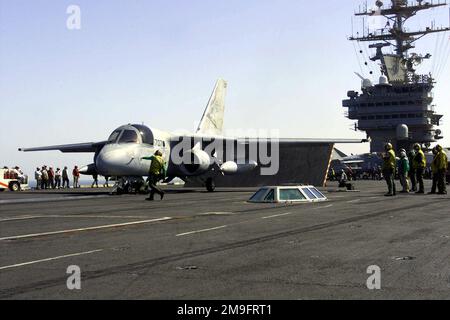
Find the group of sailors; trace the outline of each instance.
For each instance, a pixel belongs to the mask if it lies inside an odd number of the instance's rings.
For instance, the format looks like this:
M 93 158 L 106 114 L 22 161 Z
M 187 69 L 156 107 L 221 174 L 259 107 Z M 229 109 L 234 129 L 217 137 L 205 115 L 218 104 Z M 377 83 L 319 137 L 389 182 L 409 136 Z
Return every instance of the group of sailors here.
M 70 188 L 69 171 L 66 165 L 62 170 L 59 168 L 53 169 L 53 167 L 48 167 L 44 164 L 41 168 L 37 167 L 34 173 L 36 182 L 36 189 L 51 189 Z M 78 168 L 78 166 L 74 166 L 72 171 L 73 183 L 73 188 L 80 188 L 79 180 L 80 174 Z
M 342 181 L 346 182 L 351 180 L 355 181 L 359 179 L 368 180 L 382 180 L 382 171 L 381 166 L 377 166 L 369 169 L 365 171 L 354 171 L 349 165 L 344 169 L 342 169 L 336 173 L 336 170 L 332 167 L 329 168 L 327 179 L 331 181 L 337 181 L 341 182 Z
M 396 196 L 395 174 L 398 172 L 402 189 L 401 193 L 405 193 L 414 192 L 418 194 L 425 194 L 424 179 L 424 174 L 427 167 L 427 163 L 425 155 L 420 145 L 416 143 L 411 151 L 407 154 L 405 149 L 400 149 L 400 160 L 397 161 L 395 152 L 391 143 L 387 143 L 385 147 L 386 154 L 383 157 L 383 162 L 382 171 L 388 187 L 388 192 L 384 195 L 389 196 Z M 433 181 L 431 190 L 428 194 L 447 194 L 446 185 L 446 174 L 448 167 L 448 158 L 446 153 L 440 145 L 437 145 L 432 149 L 434 157 L 431 163 L 432 181 Z
M 69 171 L 68 167 L 66 165 L 62 170 L 59 168 L 54 169 L 45 165 L 44 164 L 41 168 L 37 167 L 34 173 L 36 182 L 36 189 L 59 189 L 70 188 Z M 73 188 L 81 188 L 79 180 L 80 176 L 80 172 L 78 166 L 74 166 L 71 173 L 73 180 Z M 93 179 L 92 188 L 99 187 L 98 182 L 98 174 L 95 173 L 92 175 Z M 105 177 L 105 182 L 102 187 L 109 187 L 108 178 L 110 177 Z
M 27 177 L 23 172 L 19 166 L 16 166 L 10 169 L 6 166 L 2 167 L 5 171 L 5 179 L 16 179 L 20 181 L 20 183 L 25 183 L 27 179 Z

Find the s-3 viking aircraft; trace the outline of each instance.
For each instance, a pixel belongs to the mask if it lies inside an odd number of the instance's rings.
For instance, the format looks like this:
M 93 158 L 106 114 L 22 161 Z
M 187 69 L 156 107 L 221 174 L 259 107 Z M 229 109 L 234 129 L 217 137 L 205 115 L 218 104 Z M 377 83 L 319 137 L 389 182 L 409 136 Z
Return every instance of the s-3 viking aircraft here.
M 257 159 L 249 159 L 245 160 L 234 155 L 231 160 L 223 161 L 218 156 L 219 152 L 223 158 L 224 152 L 219 146 L 225 147 L 225 144 L 235 150 L 240 145 L 250 144 L 252 139 L 244 138 L 228 138 L 223 136 L 223 125 L 225 98 L 227 83 L 224 79 L 218 79 L 195 134 L 178 135 L 134 123 L 121 126 L 113 131 L 107 140 L 104 141 L 18 149 L 25 152 L 58 150 L 64 153 L 94 153 L 94 162 L 80 169 L 80 173 L 90 175 L 95 173 L 108 177 L 117 177 L 116 189 L 121 192 L 130 191 L 131 187 L 137 183 L 144 184 L 143 176 L 148 176 L 150 162 L 142 159 L 142 158 L 153 154 L 156 150 L 160 150 L 168 165 L 166 182 L 178 177 L 185 181 L 200 180 L 209 192 L 215 189 L 214 178 L 218 175 L 237 175 L 254 170 L 259 164 Z M 351 139 L 276 139 L 276 143 L 281 144 L 286 143 L 306 144 L 317 143 L 361 143 L 365 140 Z M 258 142 L 264 140 L 271 142 L 273 140 L 257 138 Z M 215 141 L 215 147 L 211 148 L 211 141 Z M 184 142 L 184 148 L 178 147 Z M 181 159 L 181 161 L 174 161 L 174 159 Z

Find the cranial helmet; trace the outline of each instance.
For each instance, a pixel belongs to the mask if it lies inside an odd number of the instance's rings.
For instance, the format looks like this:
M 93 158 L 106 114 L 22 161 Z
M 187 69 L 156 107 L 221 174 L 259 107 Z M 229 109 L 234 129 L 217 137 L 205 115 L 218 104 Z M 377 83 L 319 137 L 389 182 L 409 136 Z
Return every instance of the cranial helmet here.
M 421 147 L 419 143 L 415 143 L 414 145 L 414 149 L 417 150 L 421 150 Z
M 386 151 L 393 149 L 393 147 L 391 143 L 386 143 L 385 146 L 385 150 L 388 150 Z

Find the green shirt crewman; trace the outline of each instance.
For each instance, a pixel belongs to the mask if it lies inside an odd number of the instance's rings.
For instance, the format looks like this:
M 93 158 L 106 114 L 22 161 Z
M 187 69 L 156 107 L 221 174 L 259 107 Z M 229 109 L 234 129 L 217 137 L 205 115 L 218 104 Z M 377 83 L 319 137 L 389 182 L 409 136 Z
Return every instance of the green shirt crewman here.
M 157 150 L 153 155 L 149 157 L 144 157 L 140 159 L 145 160 L 151 160 L 151 164 L 149 170 L 149 180 L 148 178 L 150 191 L 149 197 L 145 200 L 150 200 L 150 201 L 154 200 L 154 194 L 157 193 L 159 194 L 162 200 L 164 196 L 164 192 L 155 185 L 160 181 L 165 178 L 166 174 L 166 164 L 162 156 L 161 151 Z
M 156 155 L 156 152 L 155 155 L 153 155 L 149 157 L 143 157 L 142 160 L 150 160 L 151 162 L 149 173 L 151 175 L 157 175 L 162 176 L 164 179 L 166 175 L 166 167 L 164 159 L 160 155 Z
M 398 169 L 399 177 L 401 184 L 403 188 L 402 193 L 408 193 L 410 189 L 409 190 L 409 185 L 408 174 L 410 170 L 410 167 L 408 158 L 405 149 L 401 149 L 400 152 L 400 159 L 398 162 Z

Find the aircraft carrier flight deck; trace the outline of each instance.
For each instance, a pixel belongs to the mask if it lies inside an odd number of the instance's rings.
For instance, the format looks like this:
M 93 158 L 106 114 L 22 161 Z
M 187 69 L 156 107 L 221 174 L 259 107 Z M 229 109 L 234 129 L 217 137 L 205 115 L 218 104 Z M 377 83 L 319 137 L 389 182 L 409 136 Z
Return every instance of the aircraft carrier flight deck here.
M 0 194 L 0 299 L 349 299 L 413 299 L 450 298 L 450 271 L 447 266 L 450 255 L 450 216 L 448 210 L 450 200 L 447 196 L 431 195 L 399 195 L 386 202 L 384 181 L 355 181 L 358 192 L 338 192 L 334 182 L 321 189 L 330 200 L 320 203 L 289 205 L 247 203 L 255 188 L 220 189 L 212 193 L 172 186 L 167 188 L 164 201 L 145 202 L 145 195 L 110 196 L 107 189 L 86 189 L 63 191 L 4 192 Z M 378 266 L 381 271 L 381 289 L 369 290 L 367 284 L 369 266 Z M 69 266 L 78 266 L 81 276 L 81 290 L 68 290 Z

